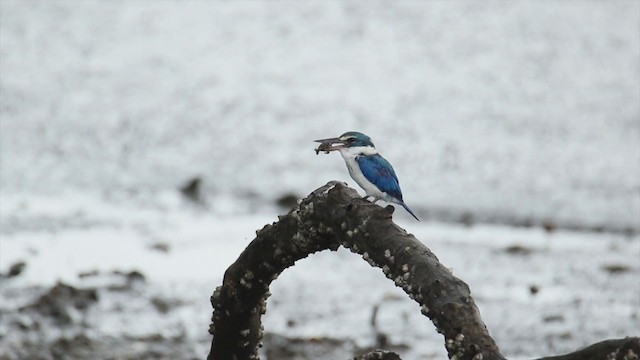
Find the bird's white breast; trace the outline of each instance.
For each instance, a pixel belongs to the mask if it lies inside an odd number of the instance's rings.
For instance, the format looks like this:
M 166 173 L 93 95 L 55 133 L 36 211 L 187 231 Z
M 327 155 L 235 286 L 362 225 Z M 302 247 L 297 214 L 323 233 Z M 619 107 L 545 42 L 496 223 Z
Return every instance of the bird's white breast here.
M 367 147 L 353 147 L 351 148 L 344 148 L 339 150 L 346 164 L 350 175 L 359 186 L 364 189 L 367 195 L 375 197 L 379 199 L 385 199 L 389 196 L 382 192 L 364 176 L 355 158 L 360 155 L 370 155 L 377 154 L 377 150 L 375 148 Z

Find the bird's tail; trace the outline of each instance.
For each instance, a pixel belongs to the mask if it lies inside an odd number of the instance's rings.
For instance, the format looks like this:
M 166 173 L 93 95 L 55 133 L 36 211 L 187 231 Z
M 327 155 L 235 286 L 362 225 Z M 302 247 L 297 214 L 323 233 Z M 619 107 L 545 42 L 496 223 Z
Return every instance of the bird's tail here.
M 410 208 L 403 202 L 401 204 L 414 218 L 418 221 L 420 221 Z

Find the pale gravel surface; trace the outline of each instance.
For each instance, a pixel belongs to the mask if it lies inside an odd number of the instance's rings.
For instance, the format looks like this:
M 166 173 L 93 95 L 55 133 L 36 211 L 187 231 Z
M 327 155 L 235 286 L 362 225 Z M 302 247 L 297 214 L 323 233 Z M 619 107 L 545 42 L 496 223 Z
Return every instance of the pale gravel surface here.
M 468 212 L 480 219 L 523 219 L 615 228 L 640 227 L 640 5 L 637 1 L 477 2 L 430 1 L 376 2 L 194 2 L 2 1 L 0 65 L 2 99 L 0 131 L 0 183 L 5 191 L 57 192 L 66 188 L 166 189 L 200 173 L 213 193 L 257 197 L 260 205 L 290 191 L 302 195 L 331 179 L 348 179 L 339 157 L 313 157 L 311 140 L 357 129 L 370 135 L 384 155 L 395 165 L 408 202 L 420 213 L 447 211 L 457 214 Z
M 4 196 L 0 217 L 10 220 L 2 224 L 1 272 L 20 260 L 27 264 L 21 276 L 2 281 L 0 292 L 0 344 L 11 350 L 27 339 L 43 344 L 69 334 L 83 333 L 95 340 L 94 358 L 115 353 L 105 342 L 137 338 L 142 344 L 127 340 L 117 346 L 118 351 L 131 355 L 152 346 L 140 339 L 155 339 L 169 351 L 180 349 L 181 358 L 202 357 L 207 353 L 210 340 L 207 330 L 211 314 L 209 297 L 214 287 L 222 282 L 223 273 L 263 225 L 276 220 L 276 215 L 219 215 L 184 202 L 175 193 L 157 193 L 123 200 L 96 196 L 71 194 L 46 197 Z M 640 249 L 640 237 L 620 234 L 593 234 L 563 231 L 547 232 L 542 229 L 484 225 L 469 227 L 398 219 L 399 223 L 433 250 L 442 262 L 469 285 L 489 329 L 508 358 L 525 358 L 567 352 L 602 339 L 638 335 L 640 270 L 637 260 Z M 273 284 L 264 323 L 266 331 L 291 337 L 320 339 L 326 337 L 351 341 L 358 347 L 373 346 L 373 333 L 369 323 L 374 305 L 382 303 L 379 315 L 380 330 L 390 335 L 390 344 L 410 346 L 396 350 L 406 359 L 435 359 L 444 357 L 443 340 L 428 320 L 421 315 L 418 307 L 376 269 L 344 249 L 334 252 L 322 252 L 303 260 L 283 273 Z M 52 332 L 45 317 L 14 312 L 58 281 L 84 288 L 98 287 L 100 300 L 86 312 L 75 312 L 79 326 L 62 327 Z M 110 273 L 115 270 L 124 272 L 137 271 L 145 276 L 146 282 L 127 291 L 112 291 L 108 288 L 122 284 L 122 278 Z M 506 249 L 513 246 L 522 247 L 527 253 L 509 253 Z M 68 213 L 75 213 L 82 221 L 67 223 Z M 623 270 L 615 274 L 606 270 L 611 265 Z M 168 307 L 165 312 L 155 303 L 158 299 Z M 171 346 L 171 339 L 178 339 L 181 347 Z M 532 285 L 540 289 L 535 295 L 530 292 Z M 167 252 L 158 250 L 157 244 L 164 244 Z M 343 353 L 349 354 L 353 346 L 345 346 Z M 41 330 L 27 326 L 41 323 Z M 96 271 L 94 276 L 78 276 Z
M 502 225 L 446 225 L 432 221 L 417 223 L 399 211 L 397 221 L 426 244 L 469 285 L 487 325 L 508 358 L 528 358 L 570 351 L 598 340 L 640 334 L 640 236 L 640 3 L 636 1 L 594 2 L 476 1 L 330 2 L 285 2 L 13 1 L 0 1 L 0 273 L 19 260 L 27 263 L 23 275 L 0 282 L 0 358 L 31 340 L 47 349 L 47 342 L 80 333 L 96 342 L 89 358 L 153 353 L 154 347 L 167 358 L 203 358 L 208 350 L 209 294 L 258 228 L 276 219 L 274 200 L 289 192 L 303 196 L 331 179 L 349 180 L 339 155 L 314 156 L 312 140 L 355 129 L 368 133 L 397 170 L 408 203 L 423 219 L 491 221 Z M 265 322 L 266 330 L 289 337 L 334 337 L 355 343 L 335 348 L 348 359 L 353 348 L 372 345 L 369 318 L 374 305 L 384 300 L 379 321 L 393 344 L 411 345 L 398 351 L 406 359 L 444 359 L 442 339 L 414 305 L 378 271 L 345 250 L 316 254 L 286 272 L 274 283 Z M 15 311 L 58 281 L 98 289 L 99 299 L 86 313 L 74 313 L 74 326 L 63 328 L 41 317 Z M 207 207 L 194 206 L 179 197 L 175 188 L 197 174 L 205 181 Z M 140 271 L 147 280 L 125 291 L 108 290 L 123 281 L 114 271 Z M 560 225 L 556 231 L 508 226 L 528 222 Z M 532 251 L 528 254 L 507 254 L 504 249 L 516 244 Z M 574 226 L 605 231 L 583 232 L 562 229 Z M 605 270 L 611 264 L 626 269 L 616 274 Z M 82 278 L 78 274 L 93 271 L 99 274 Z

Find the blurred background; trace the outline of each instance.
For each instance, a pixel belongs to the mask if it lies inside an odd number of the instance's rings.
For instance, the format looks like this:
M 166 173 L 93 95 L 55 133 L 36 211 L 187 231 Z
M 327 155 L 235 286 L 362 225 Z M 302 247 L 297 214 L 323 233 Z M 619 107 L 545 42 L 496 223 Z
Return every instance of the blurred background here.
M 353 130 L 367 133 L 398 173 L 406 201 L 424 221 L 418 224 L 401 211 L 396 220 L 431 248 L 447 266 L 470 285 L 487 325 L 509 358 L 540 356 L 570 351 L 604 338 L 638 335 L 640 276 L 640 3 L 636 1 L 397 1 L 212 2 L 204 1 L 5 1 L 0 2 L 0 300 L 0 358 L 203 358 L 208 351 L 209 294 L 221 282 L 224 271 L 265 223 L 270 223 L 310 192 L 331 180 L 343 180 L 354 186 L 339 155 L 315 155 L 313 141 Z M 410 359 L 444 358 L 443 340 L 404 293 L 358 258 L 343 250 L 309 257 L 274 282 L 265 324 L 264 359 L 346 359 L 368 347 L 385 346 Z M 371 329 L 368 323 L 375 307 L 381 329 Z

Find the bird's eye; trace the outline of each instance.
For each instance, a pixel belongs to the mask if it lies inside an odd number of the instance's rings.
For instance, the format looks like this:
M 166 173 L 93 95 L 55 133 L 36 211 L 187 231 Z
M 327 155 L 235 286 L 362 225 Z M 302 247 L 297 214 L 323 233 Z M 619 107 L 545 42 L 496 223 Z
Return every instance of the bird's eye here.
M 352 143 L 356 141 L 356 139 L 354 138 L 349 138 L 347 141 L 350 143 Z

